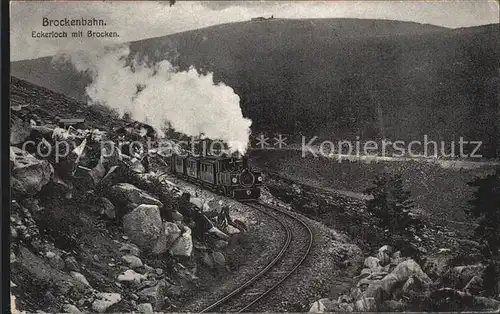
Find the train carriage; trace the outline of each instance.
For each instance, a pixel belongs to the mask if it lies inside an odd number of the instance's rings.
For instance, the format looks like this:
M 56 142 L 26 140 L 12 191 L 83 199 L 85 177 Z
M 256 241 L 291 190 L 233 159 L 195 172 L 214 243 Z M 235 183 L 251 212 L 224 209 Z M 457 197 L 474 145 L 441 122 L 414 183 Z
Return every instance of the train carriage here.
M 187 157 L 185 157 L 177 155 L 172 155 L 171 158 L 171 171 L 175 174 L 185 178 L 186 175 L 186 161 Z
M 186 175 L 190 181 L 198 181 L 199 176 L 200 166 L 199 158 L 194 157 L 190 157 L 186 158 Z
M 200 179 L 202 182 L 202 184 L 206 184 L 214 186 L 218 185 L 217 184 L 215 167 L 216 161 L 208 159 L 202 159 L 200 162 Z
M 220 157 L 214 156 L 196 157 L 192 156 L 182 157 L 175 154 L 171 156 L 172 171 L 175 175 L 186 179 L 192 182 L 196 182 L 213 190 L 221 194 L 240 200 L 254 200 L 260 198 L 260 188 L 262 184 L 262 177 L 260 172 L 253 171 L 249 168 L 247 158 L 245 157 L 241 159 L 230 157 Z

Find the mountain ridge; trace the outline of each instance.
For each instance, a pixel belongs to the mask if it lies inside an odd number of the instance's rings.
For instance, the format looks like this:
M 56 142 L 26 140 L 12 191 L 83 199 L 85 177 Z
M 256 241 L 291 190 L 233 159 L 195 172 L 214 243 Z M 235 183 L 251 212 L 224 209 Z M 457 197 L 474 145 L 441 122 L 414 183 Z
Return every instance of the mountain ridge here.
M 253 130 L 347 138 L 375 138 L 383 136 L 393 139 L 409 140 L 426 134 L 437 139 L 451 140 L 463 136 L 486 142 L 489 152 L 496 151 L 498 139 L 498 112 L 496 96 L 499 53 L 498 24 L 455 29 L 411 22 L 353 19 L 274 19 L 262 21 L 248 21 L 215 26 L 132 42 L 129 45 L 133 55 L 156 62 L 166 59 L 183 70 L 193 66 L 202 72 L 214 72 L 214 81 L 231 86 L 240 97 L 243 114 L 254 121 Z M 46 58 L 16 62 L 11 67 L 14 76 L 85 101 L 84 89 L 90 82 L 90 77 L 75 72 L 69 64 L 53 64 L 50 57 Z

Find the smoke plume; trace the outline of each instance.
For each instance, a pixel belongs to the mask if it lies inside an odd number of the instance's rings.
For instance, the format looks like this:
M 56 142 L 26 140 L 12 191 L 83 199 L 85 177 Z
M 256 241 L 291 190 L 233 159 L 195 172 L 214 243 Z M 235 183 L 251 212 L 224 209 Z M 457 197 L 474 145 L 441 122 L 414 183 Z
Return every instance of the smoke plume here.
M 78 71 L 88 71 L 92 76 L 92 82 L 85 90 L 92 103 L 98 103 L 106 105 L 115 110 L 121 115 L 128 112 L 133 119 L 151 125 L 161 134 L 161 130 L 168 125 L 177 131 L 190 136 L 198 136 L 202 135 L 213 140 L 221 140 L 228 144 L 230 151 L 235 152 L 245 153 L 249 140 L 251 120 L 244 118 L 239 104 L 241 99 L 235 94 L 232 88 L 222 83 L 214 84 L 212 73 L 202 75 L 194 68 L 184 71 L 177 71 L 171 63 L 165 60 L 151 66 L 142 61 L 131 58 L 129 46 L 122 46 L 93 52 L 83 52 L 64 55 L 65 59 L 70 61 Z

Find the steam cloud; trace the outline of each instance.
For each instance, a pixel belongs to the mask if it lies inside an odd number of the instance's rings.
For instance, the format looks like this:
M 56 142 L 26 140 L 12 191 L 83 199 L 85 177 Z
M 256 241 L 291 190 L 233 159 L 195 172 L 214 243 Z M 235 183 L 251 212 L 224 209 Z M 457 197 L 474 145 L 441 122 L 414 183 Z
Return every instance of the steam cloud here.
M 85 89 L 92 103 L 100 103 L 116 110 L 119 114 L 130 113 L 133 119 L 151 125 L 162 135 L 161 129 L 169 125 L 177 131 L 190 136 L 198 136 L 202 135 L 213 140 L 217 139 L 227 143 L 231 152 L 237 151 L 244 154 L 247 148 L 249 139 L 251 120 L 243 117 L 239 104 L 240 100 L 239 96 L 235 94 L 232 88 L 222 83 L 214 84 L 212 74 L 203 75 L 193 68 L 181 72 L 176 70 L 171 63 L 165 60 L 151 66 L 137 60 L 130 61 L 130 50 L 127 45 L 115 48 L 91 52 L 84 52 L 62 55 L 64 59 L 69 60 L 78 71 L 89 71 L 92 75 L 92 83 Z

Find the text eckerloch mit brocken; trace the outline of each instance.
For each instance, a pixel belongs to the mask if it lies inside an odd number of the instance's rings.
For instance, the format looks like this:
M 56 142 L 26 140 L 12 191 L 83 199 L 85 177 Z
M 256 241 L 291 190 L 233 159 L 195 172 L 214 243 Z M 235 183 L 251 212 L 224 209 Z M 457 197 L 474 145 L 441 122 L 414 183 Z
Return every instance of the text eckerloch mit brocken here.
M 72 27 L 76 29 L 66 31 L 64 30 L 38 31 L 32 30 L 32 38 L 79 38 L 83 37 L 94 38 L 106 38 L 119 37 L 119 34 L 115 31 L 88 29 L 77 29 L 74 27 L 104 27 L 108 24 L 103 19 L 89 18 L 85 18 L 83 17 L 75 19 L 70 18 L 56 19 L 50 19 L 46 17 L 42 17 L 42 27 Z

